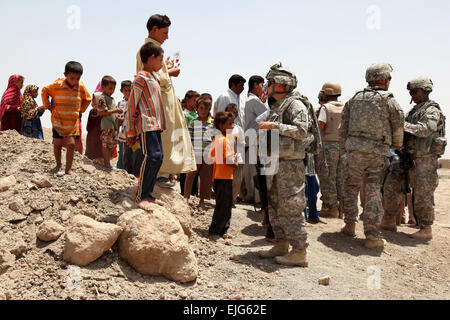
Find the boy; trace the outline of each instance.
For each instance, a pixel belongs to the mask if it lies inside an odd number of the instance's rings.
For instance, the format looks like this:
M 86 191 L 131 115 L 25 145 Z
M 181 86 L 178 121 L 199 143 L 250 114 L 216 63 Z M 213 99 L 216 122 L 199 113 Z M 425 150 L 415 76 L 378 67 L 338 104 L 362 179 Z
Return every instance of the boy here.
M 236 123 L 238 119 L 238 109 L 236 104 L 232 103 L 225 108 L 225 112 L 228 112 L 232 114 L 234 119 L 234 126 L 233 130 L 231 134 L 235 140 L 234 142 L 234 146 L 237 156 L 238 167 L 234 170 L 233 191 L 233 203 L 235 204 L 241 191 L 241 187 L 243 182 L 244 176 L 244 166 L 243 155 L 245 155 L 245 135 L 243 130 L 240 125 Z
M 150 42 L 143 46 L 140 52 L 140 56 L 143 63 L 143 70 L 139 71 L 132 86 L 130 98 L 127 111 L 127 115 L 125 119 L 127 142 L 130 147 L 135 145 L 137 136 L 140 135 L 142 151 L 144 155 L 144 160 L 141 167 L 140 176 L 136 198 L 136 202 L 140 208 L 147 211 L 151 211 L 151 205 L 155 203 L 162 206 L 163 204 L 157 200 L 153 194 L 156 178 L 163 161 L 163 150 L 161 138 L 161 132 L 166 129 L 166 122 L 159 83 L 154 73 L 158 72 L 162 68 L 164 53 L 163 48 Z M 137 121 L 132 120 L 136 117 Z
M 66 166 L 65 173 L 70 175 L 74 156 L 75 145 L 76 139 L 80 139 L 79 118 L 81 114 L 85 112 L 91 102 L 91 98 L 89 92 L 80 81 L 83 71 L 82 64 L 72 61 L 66 64 L 65 69 L 65 78 L 57 81 L 43 88 L 41 93 L 44 110 L 49 109 L 52 114 L 51 119 L 53 128 L 54 152 L 56 163 L 55 171 L 58 172 L 62 168 L 61 156 L 64 138 L 66 138 Z M 54 100 L 53 107 L 50 102 L 50 97 Z
M 213 177 L 214 189 L 216 196 L 216 206 L 209 230 L 209 234 L 213 236 L 219 236 L 228 239 L 233 238 L 227 232 L 230 226 L 233 202 L 233 169 L 238 166 L 236 159 L 236 155 L 230 143 L 226 138 L 227 132 L 233 131 L 234 119 L 232 113 L 222 112 L 218 112 L 215 117 L 214 122 L 215 127 L 221 132 L 214 140 L 211 147 L 209 158 L 214 160 Z
M 118 139 L 120 144 L 119 151 L 119 160 L 117 166 L 118 169 L 122 169 L 126 170 L 129 174 L 133 174 L 132 169 L 132 150 L 128 146 L 126 142 L 125 130 L 124 117 L 126 116 L 127 106 L 129 99 L 131 91 L 132 82 L 128 80 L 126 81 L 122 81 L 120 91 L 123 95 L 123 100 L 118 103 L 118 107 L 123 111 L 123 114 L 118 117 L 119 121 L 119 130 Z
M 110 159 L 114 150 L 117 146 L 117 142 L 116 138 L 118 129 L 118 123 L 117 114 L 122 114 L 123 112 L 117 105 L 112 95 L 114 93 L 116 85 L 116 80 L 110 76 L 104 76 L 101 83 L 103 92 L 95 97 L 97 102 L 97 114 L 102 117 L 101 122 L 101 132 L 102 150 L 104 161 L 104 166 L 109 169 L 111 169 Z

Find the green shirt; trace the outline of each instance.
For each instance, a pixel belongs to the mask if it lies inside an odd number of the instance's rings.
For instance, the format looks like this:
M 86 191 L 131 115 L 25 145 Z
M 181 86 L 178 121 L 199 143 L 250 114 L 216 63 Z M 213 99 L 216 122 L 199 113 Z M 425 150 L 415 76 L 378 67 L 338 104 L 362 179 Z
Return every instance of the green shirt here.
M 97 107 L 99 110 L 104 111 L 108 111 L 113 110 L 117 108 L 117 105 L 115 101 L 112 97 L 106 95 L 106 94 L 102 93 L 102 94 L 98 96 L 98 99 L 96 96 L 98 106 Z M 102 131 L 110 129 L 117 130 L 118 128 L 117 115 L 115 112 L 114 114 L 106 115 L 102 117 L 101 124 L 101 129 Z M 105 101 L 104 106 L 105 104 L 106 108 L 101 108 L 100 105 L 100 101 Z
M 193 110 L 194 111 L 189 111 L 186 109 L 184 110 L 183 111 L 187 122 L 188 128 L 191 121 L 197 119 L 198 117 L 197 111 Z

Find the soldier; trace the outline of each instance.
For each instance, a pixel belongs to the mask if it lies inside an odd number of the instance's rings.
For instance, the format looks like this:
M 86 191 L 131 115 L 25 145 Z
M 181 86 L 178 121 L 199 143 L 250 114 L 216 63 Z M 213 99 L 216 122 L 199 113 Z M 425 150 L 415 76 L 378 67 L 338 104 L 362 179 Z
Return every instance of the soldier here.
M 437 170 L 438 166 L 438 158 L 444 154 L 446 145 L 445 132 L 445 118 L 438 103 L 428 98 L 433 89 L 433 84 L 431 79 L 421 77 L 410 81 L 407 86 L 413 101 L 416 104 L 407 116 L 404 128 L 405 134 L 405 142 L 402 152 L 411 158 L 414 164 L 407 174 L 409 174 L 409 180 L 413 190 L 413 210 L 421 230 L 411 236 L 420 240 L 432 240 L 432 226 L 435 218 L 434 209 L 434 193 L 439 183 Z M 400 168 L 395 169 L 389 174 L 384 188 L 386 212 L 381 225 L 382 229 L 397 231 L 396 216 L 401 191 Z
M 347 161 L 346 182 L 344 189 L 344 212 L 346 225 L 342 228 L 341 232 L 352 237 L 356 236 L 355 230 L 358 214 L 358 194 L 364 176 L 366 183 L 366 200 L 364 214 L 364 231 L 366 238 L 365 247 L 370 248 L 384 248 L 385 241 L 380 237 L 378 229 L 383 213 L 381 197 L 381 187 L 387 167 L 391 147 L 398 148 L 403 144 L 403 136 L 404 114 L 392 93 L 387 91 L 390 85 L 392 68 L 389 64 L 380 63 L 370 66 L 365 74 L 369 87 L 357 93 L 353 98 L 348 101 L 343 110 L 341 126 L 339 130 L 341 152 L 345 152 L 341 157 Z
M 341 216 L 340 199 L 342 195 L 342 190 L 341 188 L 343 183 L 342 170 L 338 170 L 339 158 L 339 135 L 338 131 L 340 124 L 344 103 L 337 101 L 342 93 L 342 88 L 339 83 L 330 82 L 326 82 L 322 88 L 321 93 L 322 98 L 325 102 L 320 109 L 318 120 L 322 135 L 325 156 L 328 167 L 328 175 L 319 174 L 322 197 L 322 210 L 318 213 L 323 217 L 338 218 Z
M 315 117 L 312 107 L 308 100 L 297 92 L 293 91 L 297 86 L 297 78 L 295 74 L 278 63 L 273 66 L 267 76 L 268 83 L 268 94 L 271 111 L 268 122 L 261 123 L 258 129 L 278 131 L 279 137 L 278 171 L 268 183 L 269 189 L 269 217 L 275 236 L 275 246 L 268 251 L 263 251 L 258 254 L 263 258 L 275 258 L 276 262 L 283 265 L 307 267 L 306 250 L 308 246 L 305 220 L 302 213 L 306 206 L 305 191 L 305 164 L 306 150 L 315 139 L 311 129 L 311 114 Z M 294 248 L 289 253 L 289 244 Z

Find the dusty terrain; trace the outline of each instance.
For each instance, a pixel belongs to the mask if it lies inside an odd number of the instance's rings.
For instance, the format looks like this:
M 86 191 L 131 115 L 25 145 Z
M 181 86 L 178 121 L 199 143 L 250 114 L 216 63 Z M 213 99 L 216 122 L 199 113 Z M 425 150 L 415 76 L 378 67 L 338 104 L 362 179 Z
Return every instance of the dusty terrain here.
M 230 233 L 236 237 L 231 240 L 210 241 L 207 234 L 215 202 L 209 201 L 207 211 L 192 211 L 193 236 L 190 241 L 198 260 L 199 276 L 196 282 L 185 284 L 174 283 L 162 277 L 142 276 L 119 257 L 117 244 L 99 259 L 86 267 L 75 268 L 62 259 L 64 238 L 49 244 L 36 240 L 36 230 L 43 221 L 52 218 L 66 226 L 70 217 L 76 214 L 85 214 L 104 222 L 114 222 L 127 210 L 118 204 L 129 198 L 136 180 L 123 172 L 107 172 L 97 169 L 91 172 L 84 167 L 92 164 L 81 156 L 76 155 L 74 175 L 58 177 L 49 172 L 54 166 L 51 143 L 39 142 L 6 133 L 0 133 L 0 177 L 15 175 L 18 183 L 8 191 L 0 193 L 0 244 L 18 249 L 14 266 L 0 273 L 0 299 L 177 299 L 295 299 L 450 299 L 450 209 L 450 170 L 440 170 L 440 185 L 436 195 L 436 222 L 433 230 L 435 238 L 429 243 L 423 243 L 408 237 L 417 230 L 404 224 L 397 233 L 384 232 L 384 236 L 388 243 L 384 251 L 375 251 L 364 248 L 362 224 L 358 224 L 357 239 L 349 239 L 338 232 L 342 224 L 341 220 L 327 219 L 328 225 L 308 225 L 309 246 L 308 252 L 309 268 L 289 268 L 277 265 L 274 261 L 258 259 L 257 251 L 271 246 L 264 239 L 264 229 L 261 225 L 261 215 L 253 211 L 253 206 L 239 205 L 234 209 Z M 35 189 L 29 182 L 36 173 L 50 177 L 53 185 L 50 189 Z M 32 212 L 16 216 L 8 206 L 19 198 L 32 206 Z M 318 285 L 318 279 L 330 275 L 330 286 Z

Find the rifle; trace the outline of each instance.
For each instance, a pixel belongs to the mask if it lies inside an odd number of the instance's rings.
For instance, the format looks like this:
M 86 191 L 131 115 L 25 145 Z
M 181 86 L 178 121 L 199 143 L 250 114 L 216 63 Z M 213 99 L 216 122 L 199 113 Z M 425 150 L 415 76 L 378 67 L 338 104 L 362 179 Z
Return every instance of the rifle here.
M 401 188 L 402 193 L 405 195 L 405 207 L 409 206 L 408 205 L 408 197 L 407 199 L 408 194 L 412 194 L 413 200 L 413 213 L 417 226 L 419 224 L 414 208 L 414 191 L 410 187 L 410 178 L 409 171 L 415 167 L 415 163 L 413 158 L 411 154 L 406 151 L 399 150 L 395 150 L 395 152 L 399 157 L 399 161 L 400 175 L 402 183 Z

